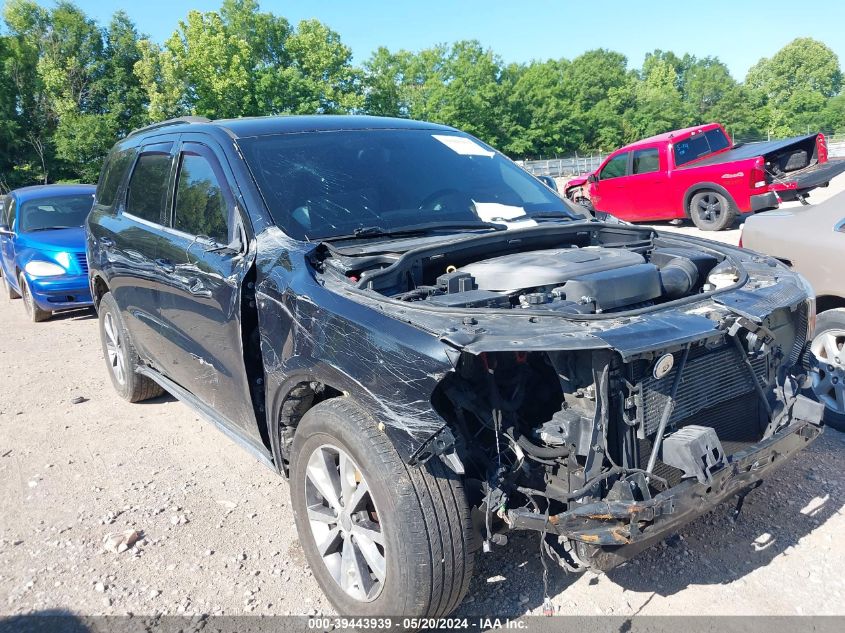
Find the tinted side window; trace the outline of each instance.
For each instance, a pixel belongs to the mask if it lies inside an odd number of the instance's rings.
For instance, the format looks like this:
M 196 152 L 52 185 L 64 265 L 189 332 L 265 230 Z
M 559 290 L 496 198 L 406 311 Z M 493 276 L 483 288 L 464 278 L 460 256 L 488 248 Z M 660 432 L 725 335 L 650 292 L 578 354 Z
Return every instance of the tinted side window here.
M 708 140 L 711 151 L 715 152 L 726 148 L 729 146 L 729 142 L 724 132 L 720 129 L 716 128 L 705 132 L 705 135 Z
M 222 187 L 213 167 L 205 157 L 189 153 L 183 153 L 177 184 L 173 225 L 175 229 L 189 234 L 206 236 L 219 243 L 224 244 L 228 243 L 228 206 Z
M 149 153 L 141 155 L 135 165 L 129 185 L 127 199 L 126 212 L 143 219 L 160 224 L 162 211 L 166 203 L 167 187 L 171 164 L 171 155 L 162 153 Z
M 599 177 L 601 181 L 626 175 L 627 168 L 627 164 L 629 153 L 627 152 L 613 157 L 602 169 Z
M 8 224 L 10 228 L 13 227 L 16 217 L 17 209 L 16 198 L 11 198 L 8 203 Z
M 635 151 L 633 157 L 633 174 L 640 174 L 654 172 L 658 171 L 659 167 L 659 152 L 657 148 L 650 148 Z
M 135 149 L 128 149 L 117 152 L 113 152 L 108 156 L 98 183 L 96 194 L 96 200 L 98 204 L 106 206 L 111 206 L 114 202 L 119 186 L 127 169 L 130 165 L 135 155 Z

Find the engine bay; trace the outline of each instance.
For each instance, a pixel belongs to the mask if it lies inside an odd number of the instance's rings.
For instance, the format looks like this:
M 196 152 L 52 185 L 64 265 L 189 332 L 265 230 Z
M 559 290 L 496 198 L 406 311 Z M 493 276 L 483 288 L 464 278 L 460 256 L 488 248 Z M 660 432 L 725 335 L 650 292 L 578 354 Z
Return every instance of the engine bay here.
M 718 289 L 739 280 L 737 269 L 726 255 L 713 249 L 691 246 L 633 227 L 571 231 L 556 239 L 553 232 L 526 232 L 518 237 L 490 235 L 488 241 L 477 235 L 439 247 L 423 246 L 396 253 L 367 254 L 351 257 L 341 252 L 333 252 L 321 262 L 325 271 L 338 273 L 345 282 L 413 306 L 450 309 L 546 310 L 569 315 L 593 315 L 639 309 Z

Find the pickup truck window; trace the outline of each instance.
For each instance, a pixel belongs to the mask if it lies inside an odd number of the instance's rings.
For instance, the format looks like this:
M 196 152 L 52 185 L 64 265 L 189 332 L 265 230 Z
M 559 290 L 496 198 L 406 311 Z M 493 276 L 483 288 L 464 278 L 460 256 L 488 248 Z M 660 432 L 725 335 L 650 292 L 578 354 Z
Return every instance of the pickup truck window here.
M 157 224 L 161 224 L 161 212 L 165 205 L 167 196 L 167 186 L 171 165 L 171 156 L 167 153 L 156 152 L 141 154 L 135 166 L 129 183 L 126 212 L 134 216 Z
M 729 144 L 727 137 L 721 129 L 716 128 L 699 134 L 696 134 L 682 141 L 677 142 L 674 146 L 675 165 L 680 166 L 714 152 L 727 148 Z
M 219 181 L 212 167 L 204 157 L 191 154 L 183 154 L 177 187 L 175 212 L 173 224 L 175 229 L 194 236 L 203 235 L 221 244 L 229 243 L 227 222 L 228 214 L 226 201 Z
M 655 172 L 659 170 L 659 151 L 656 147 L 634 151 L 633 160 L 633 174 L 641 174 Z
M 614 157 L 603 167 L 599 175 L 599 180 L 605 180 L 623 176 L 626 175 L 629 152 L 625 152 Z

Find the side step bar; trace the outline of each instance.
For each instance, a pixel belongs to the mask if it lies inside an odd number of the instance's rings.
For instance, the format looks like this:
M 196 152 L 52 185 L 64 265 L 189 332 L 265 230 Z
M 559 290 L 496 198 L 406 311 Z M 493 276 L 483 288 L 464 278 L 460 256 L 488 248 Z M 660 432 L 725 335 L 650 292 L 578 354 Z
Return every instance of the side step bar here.
M 146 366 L 136 367 L 136 373 L 151 379 L 172 395 L 204 417 L 230 439 L 252 454 L 258 461 L 272 470 L 276 471 L 271 452 L 265 447 L 257 443 L 251 438 L 245 435 L 241 429 L 212 409 L 190 392 L 168 378 L 151 368 Z

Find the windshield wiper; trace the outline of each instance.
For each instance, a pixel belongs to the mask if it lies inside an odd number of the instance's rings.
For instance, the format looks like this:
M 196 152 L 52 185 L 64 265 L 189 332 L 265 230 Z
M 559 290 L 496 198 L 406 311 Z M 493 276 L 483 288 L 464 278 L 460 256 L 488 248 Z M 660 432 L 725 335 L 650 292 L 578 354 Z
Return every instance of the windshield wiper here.
M 81 227 L 67 226 L 49 226 L 47 227 L 40 227 L 26 230 L 27 233 L 34 232 L 50 230 L 54 230 L 74 228 L 79 228 Z
M 441 231 L 468 229 L 490 229 L 498 231 L 507 229 L 507 225 L 490 222 L 476 221 L 467 221 L 465 222 L 432 222 L 388 228 L 376 226 L 360 227 L 355 229 L 352 234 L 333 236 L 319 239 L 325 242 L 374 237 L 392 237 L 431 233 Z

